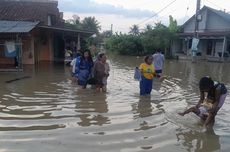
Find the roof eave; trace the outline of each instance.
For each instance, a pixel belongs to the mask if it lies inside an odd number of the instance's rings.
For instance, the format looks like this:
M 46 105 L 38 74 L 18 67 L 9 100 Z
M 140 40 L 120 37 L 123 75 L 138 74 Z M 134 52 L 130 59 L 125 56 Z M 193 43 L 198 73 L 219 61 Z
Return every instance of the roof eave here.
M 63 27 L 59 27 L 49 26 L 40 25 L 38 26 L 37 27 L 41 28 L 54 30 L 63 31 L 69 32 L 80 33 L 92 35 L 96 33 L 95 31 L 82 30 L 72 29 L 67 28 Z

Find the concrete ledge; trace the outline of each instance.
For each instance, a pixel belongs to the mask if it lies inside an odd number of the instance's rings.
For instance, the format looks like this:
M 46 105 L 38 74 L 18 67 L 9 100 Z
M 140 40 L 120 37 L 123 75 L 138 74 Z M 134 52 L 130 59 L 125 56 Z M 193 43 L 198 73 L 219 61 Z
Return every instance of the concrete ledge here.
M 0 69 L 0 72 L 23 72 L 23 69 Z

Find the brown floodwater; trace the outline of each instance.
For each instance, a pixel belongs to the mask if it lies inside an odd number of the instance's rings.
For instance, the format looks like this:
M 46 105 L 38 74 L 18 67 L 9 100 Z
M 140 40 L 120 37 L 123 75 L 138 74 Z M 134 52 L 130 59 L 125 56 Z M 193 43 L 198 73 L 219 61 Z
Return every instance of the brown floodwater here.
M 201 76 L 210 75 L 215 79 L 225 83 L 228 89 L 230 88 L 230 63 L 214 63 L 206 62 L 192 63 L 189 61 L 183 61 L 167 60 L 165 64 L 164 73 L 167 77 L 161 84 L 158 80 L 154 80 L 154 89 L 150 97 L 139 97 L 139 83 L 133 79 L 134 68 L 143 61 L 134 57 L 124 57 L 112 55 L 109 58 L 111 70 L 108 82 L 108 93 L 96 93 L 93 89 L 89 88 L 83 90 L 71 82 L 68 70 L 64 65 L 56 64 L 42 63 L 37 67 L 25 66 L 24 72 L 20 73 L 1 73 L 0 78 L 0 139 L 1 141 L 0 152 L 44 152 L 48 151 L 63 152 L 135 152 L 139 151 L 148 152 L 156 151 L 169 152 L 194 152 L 230 151 L 230 97 L 228 96 L 223 107 L 219 112 L 214 127 L 206 132 L 201 132 L 201 123 L 195 115 L 191 114 L 182 117 L 177 115 L 178 112 L 197 103 L 199 97 L 198 86 L 198 82 Z M 17 78 L 24 78 L 20 80 Z

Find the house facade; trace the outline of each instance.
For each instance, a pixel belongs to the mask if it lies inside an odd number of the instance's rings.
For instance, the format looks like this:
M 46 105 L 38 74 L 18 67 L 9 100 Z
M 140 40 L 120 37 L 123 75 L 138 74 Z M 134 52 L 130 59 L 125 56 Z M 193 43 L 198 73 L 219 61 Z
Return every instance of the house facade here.
M 28 64 L 37 64 L 41 61 L 64 61 L 66 47 L 72 46 L 72 48 L 76 47 L 81 45 L 80 40 L 85 37 L 89 37 L 95 33 L 91 31 L 78 30 L 65 27 L 63 17 L 63 13 L 59 11 L 58 6 L 58 2 L 56 1 L 45 0 L 41 1 L 15 0 L 1 0 L 0 3 L 0 67 L 14 67 L 17 59 L 19 65 Z M 7 55 L 7 51 L 18 48 L 16 55 L 10 54 L 13 56 Z
M 220 61 L 229 60 L 230 56 L 230 14 L 227 13 L 223 11 L 216 10 L 206 6 L 205 6 L 199 11 L 198 20 L 198 31 L 196 31 L 199 41 L 197 48 L 196 54 L 197 58 L 213 61 Z M 177 34 L 179 35 L 179 40 L 173 42 L 172 49 L 171 47 L 173 55 L 185 56 L 190 59 L 192 52 L 192 39 L 194 38 L 195 34 L 195 21 L 196 19 L 194 14 L 181 28 L 181 32 Z

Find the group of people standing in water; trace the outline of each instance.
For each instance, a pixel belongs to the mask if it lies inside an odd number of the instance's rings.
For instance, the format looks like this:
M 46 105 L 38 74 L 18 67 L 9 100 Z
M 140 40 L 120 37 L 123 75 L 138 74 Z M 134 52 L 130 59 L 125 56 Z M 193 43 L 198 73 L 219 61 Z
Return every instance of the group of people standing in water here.
M 105 53 L 99 53 L 95 61 L 93 61 L 91 54 L 89 50 L 85 50 L 82 54 L 77 57 L 71 62 L 72 70 L 72 77 L 75 78 L 78 85 L 82 86 L 82 88 L 86 88 L 87 84 L 92 84 L 96 86 L 96 91 L 102 91 L 106 92 L 107 80 L 109 76 L 110 67 L 107 61 L 107 57 Z M 214 124 L 215 117 L 220 109 L 223 105 L 225 101 L 227 94 L 227 90 L 224 84 L 214 81 L 209 77 L 204 77 L 200 79 L 199 85 L 200 95 L 200 99 L 198 103 L 194 106 L 188 109 L 183 112 L 177 113 L 182 116 L 191 112 L 192 112 L 199 116 L 204 121 L 204 125 L 205 129 L 209 124 Z M 141 66 L 136 67 L 134 78 L 138 80 L 140 84 L 140 95 L 143 96 L 150 95 L 153 87 L 153 81 L 154 77 L 164 80 L 164 76 L 162 76 L 162 72 L 164 61 L 164 56 L 159 50 L 153 55 L 149 55 L 144 58 L 144 62 L 139 65 Z M 137 71 L 140 73 L 136 73 Z
M 205 131 L 209 125 L 213 125 L 215 121 L 215 117 L 223 105 L 227 96 L 227 90 L 226 86 L 222 83 L 212 80 L 212 78 L 208 76 L 205 76 L 200 79 L 199 85 L 200 95 L 200 99 L 198 103 L 194 106 L 185 110 L 185 111 L 177 113 L 182 116 L 183 116 L 191 112 L 195 113 L 196 115 L 200 117 L 203 122 L 203 127 Z M 157 51 L 154 55 L 149 55 L 144 58 L 144 62 L 140 66 L 135 69 L 140 72 L 139 77 L 134 75 L 135 78 L 139 80 L 140 84 L 140 94 L 141 96 L 150 95 L 153 85 L 153 78 L 155 77 L 163 80 L 165 76 L 162 76 L 162 72 L 164 60 L 164 56 L 159 52 L 161 51 Z
M 108 63 L 107 62 L 107 57 L 105 53 L 99 53 L 95 60 L 93 60 L 90 50 L 86 49 L 88 50 L 86 50 L 74 58 L 70 64 L 72 69 L 71 68 L 72 76 L 77 83 L 79 85 L 84 89 L 86 88 L 87 84 L 95 85 L 97 91 L 101 91 L 106 92 L 107 80 L 109 76 L 109 74 L 110 68 Z

